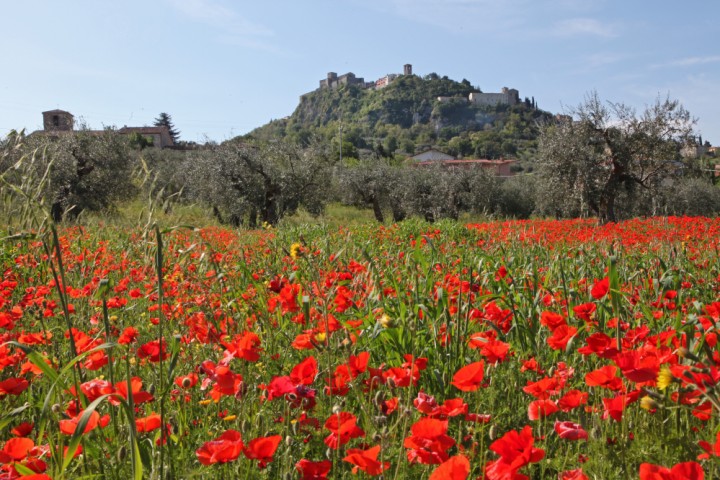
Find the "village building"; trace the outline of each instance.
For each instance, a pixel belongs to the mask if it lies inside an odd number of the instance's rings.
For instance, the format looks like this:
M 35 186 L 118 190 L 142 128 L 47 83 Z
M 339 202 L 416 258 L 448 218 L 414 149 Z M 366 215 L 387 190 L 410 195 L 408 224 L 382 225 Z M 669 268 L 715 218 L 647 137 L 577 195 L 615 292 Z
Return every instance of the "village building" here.
M 62 110 L 57 109 L 43 112 L 43 130 L 35 131 L 30 135 L 41 135 L 54 136 L 71 134 L 76 132 L 74 129 L 74 117 L 70 112 Z M 173 148 L 175 145 L 167 127 L 162 126 L 129 127 L 125 126 L 114 132 L 120 135 L 127 135 L 138 134 L 147 139 L 155 148 Z M 105 130 L 82 130 L 83 134 L 99 135 L 105 133 Z
M 417 166 L 430 166 L 439 165 L 446 168 L 457 169 L 482 168 L 487 170 L 490 173 L 498 177 L 507 177 L 515 175 L 511 168 L 518 161 L 514 159 L 459 159 L 435 149 L 429 149 L 411 157 Z

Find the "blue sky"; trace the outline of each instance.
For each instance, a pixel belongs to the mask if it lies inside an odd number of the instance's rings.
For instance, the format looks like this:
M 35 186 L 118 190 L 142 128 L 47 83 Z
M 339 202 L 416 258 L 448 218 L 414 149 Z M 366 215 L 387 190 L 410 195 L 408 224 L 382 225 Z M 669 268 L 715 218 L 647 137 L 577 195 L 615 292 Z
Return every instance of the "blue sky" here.
M 222 141 L 292 113 L 301 94 L 314 89 L 329 70 L 340 74 L 351 71 L 367 80 L 402 71 L 403 64 L 411 63 L 416 74 L 438 73 L 460 81 L 464 78 L 488 93 L 505 86 L 517 88 L 522 98 L 534 96 L 540 108 L 556 113 L 581 102 L 588 91 L 597 90 L 602 98 L 642 108 L 660 96 L 679 99 L 698 120 L 697 131 L 715 145 L 720 144 L 720 1 L 513 0 L 283 0 L 279 1 L 183 0 L 24 0 L 3 3 L 0 42 L 3 48 L 0 82 L 0 135 L 21 127 L 31 131 L 42 127 L 41 111 L 57 108 L 69 111 L 92 128 L 147 125 L 161 112 L 169 112 L 184 141 Z

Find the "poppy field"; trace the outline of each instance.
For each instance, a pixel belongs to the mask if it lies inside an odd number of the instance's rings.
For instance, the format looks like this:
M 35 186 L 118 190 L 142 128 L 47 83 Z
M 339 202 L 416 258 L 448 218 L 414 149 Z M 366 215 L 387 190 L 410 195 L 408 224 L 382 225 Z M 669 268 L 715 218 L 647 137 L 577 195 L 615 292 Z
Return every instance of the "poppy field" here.
M 0 252 L 0 479 L 154 478 L 321 479 L 325 478 L 446 479 L 707 479 L 720 477 L 720 358 L 716 330 L 720 322 L 720 219 L 671 217 L 640 219 L 600 227 L 595 220 L 489 222 L 480 224 L 406 222 L 396 225 L 331 229 L 311 226 L 251 231 L 183 227 L 128 230 L 79 226 L 4 237 Z

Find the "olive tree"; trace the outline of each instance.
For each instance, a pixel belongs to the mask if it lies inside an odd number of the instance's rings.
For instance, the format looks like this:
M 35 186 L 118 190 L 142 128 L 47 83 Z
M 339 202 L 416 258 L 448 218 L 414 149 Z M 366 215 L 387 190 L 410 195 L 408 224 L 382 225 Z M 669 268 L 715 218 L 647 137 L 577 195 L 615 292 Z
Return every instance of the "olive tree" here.
M 294 213 L 301 205 L 312 214 L 320 214 L 330 195 L 333 162 L 326 148 L 314 143 L 306 147 L 282 141 L 264 142 L 253 142 L 235 139 L 208 150 L 188 155 L 185 168 L 190 194 L 196 198 L 209 204 L 219 221 L 239 226 L 245 219 L 252 228 L 260 222 L 275 224 L 284 216 Z
M 77 217 L 83 211 L 98 211 L 113 209 L 118 202 L 132 196 L 136 191 L 132 179 L 135 158 L 129 148 L 127 139 L 110 129 L 100 132 L 79 131 L 58 133 L 53 135 L 35 134 L 25 137 L 19 134 L 14 135 L 15 148 L 12 155 L 3 160 L 4 165 L 13 160 L 17 162 L 12 171 L 4 170 L 4 180 L 19 187 L 23 182 L 34 181 L 39 188 L 35 200 L 39 204 L 47 205 L 52 219 L 57 222 Z
M 353 159 L 338 168 L 336 176 L 339 187 L 341 200 L 346 204 L 361 207 L 371 207 L 376 220 L 382 223 L 385 219 L 384 211 L 388 209 L 392 211 L 394 221 L 401 221 L 405 215 L 402 205 L 401 192 L 403 167 L 391 164 L 386 157 L 374 156 L 357 160 Z
M 616 201 L 621 196 L 631 201 L 636 191 L 643 191 L 645 195 L 654 196 L 663 180 L 681 174 L 684 169 L 680 154 L 681 147 L 692 138 L 694 122 L 687 110 L 678 102 L 670 99 L 658 99 L 639 114 L 634 109 L 623 104 L 605 103 L 594 93 L 590 93 L 582 104 L 569 112 L 571 117 L 553 124 L 545 125 L 541 133 L 538 152 L 540 184 L 538 190 L 540 206 L 548 213 L 563 215 L 581 214 L 588 209 L 598 217 L 602 223 L 615 221 L 625 206 Z

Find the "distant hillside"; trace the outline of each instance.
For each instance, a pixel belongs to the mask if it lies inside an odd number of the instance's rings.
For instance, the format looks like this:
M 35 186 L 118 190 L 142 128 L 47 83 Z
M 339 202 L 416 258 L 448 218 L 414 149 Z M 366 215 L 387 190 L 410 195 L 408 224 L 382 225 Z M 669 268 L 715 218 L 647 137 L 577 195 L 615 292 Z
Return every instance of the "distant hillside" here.
M 342 125 L 343 155 L 356 157 L 369 150 L 385 156 L 415 153 L 431 147 L 438 148 L 458 157 L 481 158 L 518 157 L 522 160 L 532 158 L 538 133 L 537 123 L 553 117 L 550 113 L 535 108 L 534 101 L 526 98 L 515 105 L 482 105 L 468 101 L 469 95 L 480 91 L 465 80 L 459 82 L 433 74 L 423 77 L 412 75 L 400 76 L 383 89 L 364 88 L 359 85 L 343 85 L 334 89 L 325 88 L 303 95 L 298 106 L 290 117 L 274 121 L 251 132 L 246 136 L 261 139 L 288 138 L 302 142 L 316 135 L 338 144 Z

